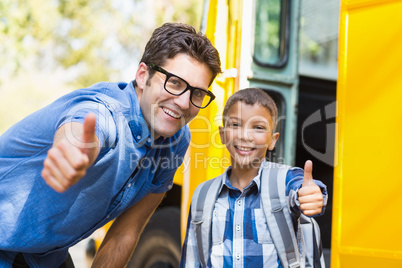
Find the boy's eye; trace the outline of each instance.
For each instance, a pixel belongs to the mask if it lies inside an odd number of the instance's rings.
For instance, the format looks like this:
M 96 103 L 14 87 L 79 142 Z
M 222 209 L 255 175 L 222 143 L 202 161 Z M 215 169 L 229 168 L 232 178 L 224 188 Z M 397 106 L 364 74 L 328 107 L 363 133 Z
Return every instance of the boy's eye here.
M 227 122 L 227 127 L 233 128 L 237 128 L 240 127 L 240 124 L 235 122 L 229 122 L 228 124 Z
M 260 132 L 258 133 L 262 132 L 260 133 L 264 132 L 264 133 L 268 131 L 266 127 L 265 126 L 261 126 L 260 125 L 256 126 L 252 129 L 256 132 Z

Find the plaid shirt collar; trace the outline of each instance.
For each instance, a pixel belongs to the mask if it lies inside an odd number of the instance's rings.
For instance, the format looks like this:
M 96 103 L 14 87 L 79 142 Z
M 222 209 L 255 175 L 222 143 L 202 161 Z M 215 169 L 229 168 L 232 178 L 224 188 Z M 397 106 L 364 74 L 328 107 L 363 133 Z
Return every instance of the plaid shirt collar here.
M 255 186 L 257 187 L 258 191 L 260 191 L 260 186 L 261 182 L 260 180 L 262 169 L 264 166 L 268 164 L 268 160 L 264 160 L 261 164 L 259 168 L 259 170 L 257 176 L 255 176 L 248 186 L 244 188 L 244 192 L 248 192 L 248 189 L 250 189 Z M 225 171 L 225 176 L 222 176 L 222 182 L 221 187 L 219 190 L 219 194 L 221 193 L 224 187 L 227 187 L 228 189 L 235 190 L 240 190 L 236 188 L 232 186 L 232 185 L 229 178 L 230 176 L 232 167 L 230 165 Z

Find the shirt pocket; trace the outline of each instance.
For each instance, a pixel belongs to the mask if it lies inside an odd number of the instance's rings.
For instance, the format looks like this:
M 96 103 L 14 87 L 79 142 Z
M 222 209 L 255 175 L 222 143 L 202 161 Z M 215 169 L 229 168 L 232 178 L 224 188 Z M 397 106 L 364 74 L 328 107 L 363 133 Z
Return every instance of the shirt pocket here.
M 271 244 L 273 243 L 268 227 L 267 221 L 263 210 L 261 209 L 253 209 L 252 230 L 253 235 L 253 239 L 256 243 L 261 244 Z
M 228 227 L 227 225 L 229 218 L 228 219 L 229 210 L 227 209 L 223 209 L 215 208 L 213 212 L 212 219 L 212 244 L 214 245 L 221 244 L 226 240 L 228 231 Z

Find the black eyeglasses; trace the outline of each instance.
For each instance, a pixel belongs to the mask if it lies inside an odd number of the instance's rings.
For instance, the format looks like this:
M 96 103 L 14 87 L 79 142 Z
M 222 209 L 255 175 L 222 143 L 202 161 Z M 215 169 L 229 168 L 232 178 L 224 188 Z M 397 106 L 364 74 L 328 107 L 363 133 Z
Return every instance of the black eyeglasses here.
M 190 96 L 190 100 L 193 105 L 199 108 L 204 108 L 208 106 L 215 98 L 215 96 L 212 92 L 191 86 L 188 82 L 178 76 L 168 72 L 162 68 L 154 64 L 147 64 L 150 68 L 166 75 L 166 79 L 164 85 L 164 89 L 169 93 L 175 96 L 183 95 L 188 89 L 191 93 Z

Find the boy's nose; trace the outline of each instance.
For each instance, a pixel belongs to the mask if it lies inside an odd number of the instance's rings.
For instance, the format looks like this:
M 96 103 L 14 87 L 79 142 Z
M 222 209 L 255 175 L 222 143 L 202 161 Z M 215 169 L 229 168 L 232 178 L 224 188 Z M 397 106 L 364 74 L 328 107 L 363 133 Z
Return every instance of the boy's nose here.
M 247 128 L 242 128 L 240 132 L 241 132 L 241 136 L 244 140 L 249 141 L 253 140 L 252 139 L 252 137 L 251 130 Z

